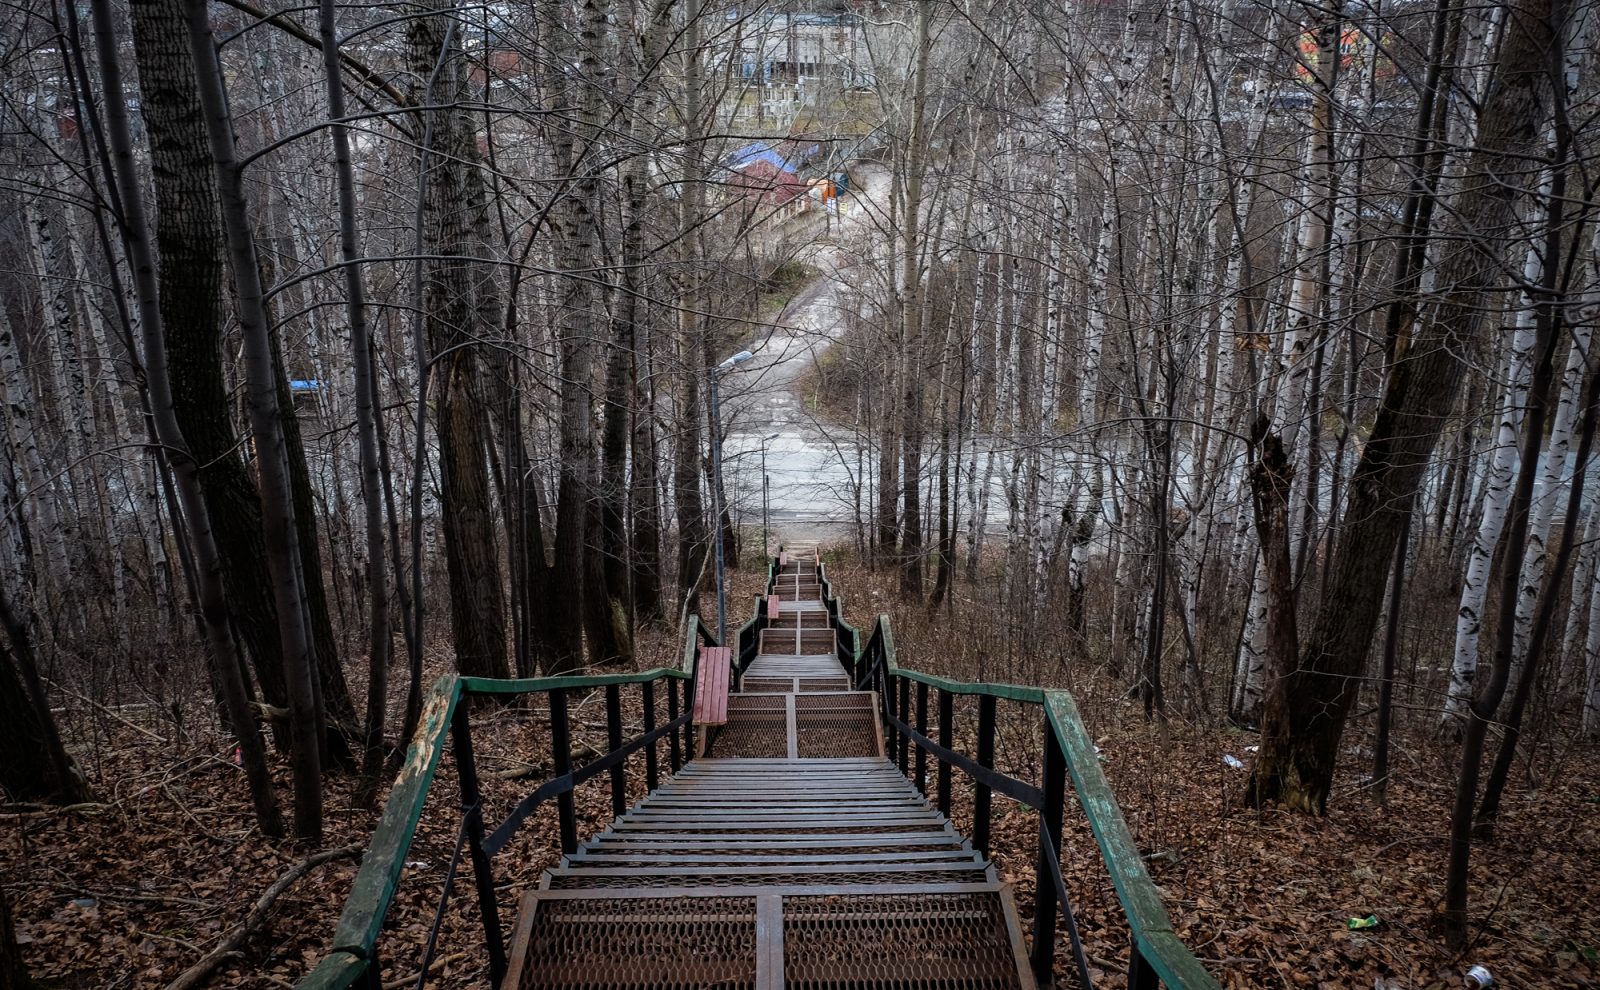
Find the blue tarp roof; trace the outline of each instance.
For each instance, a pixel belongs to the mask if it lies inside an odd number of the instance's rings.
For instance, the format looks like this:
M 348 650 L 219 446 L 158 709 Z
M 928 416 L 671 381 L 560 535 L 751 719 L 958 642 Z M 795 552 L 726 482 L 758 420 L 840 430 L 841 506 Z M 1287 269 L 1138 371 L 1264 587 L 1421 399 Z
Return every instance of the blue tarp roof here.
M 783 172 L 794 174 L 798 171 L 794 165 L 764 142 L 755 142 L 741 148 L 730 154 L 727 160 L 727 167 L 736 170 L 745 168 L 758 161 L 764 161 Z

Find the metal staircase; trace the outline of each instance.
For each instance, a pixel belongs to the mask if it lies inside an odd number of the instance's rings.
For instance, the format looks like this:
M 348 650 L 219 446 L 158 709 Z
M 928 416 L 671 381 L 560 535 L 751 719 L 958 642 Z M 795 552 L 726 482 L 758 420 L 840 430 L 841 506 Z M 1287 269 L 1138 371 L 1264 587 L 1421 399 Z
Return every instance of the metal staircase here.
M 787 554 L 770 584 L 779 606 L 760 636 L 760 652 L 745 669 L 709 751 L 544 875 L 539 890 L 524 895 L 509 955 L 508 988 L 806 988 L 963 988 L 1003 990 L 1034 987 L 1011 894 L 990 865 L 885 757 L 875 692 L 855 691 L 836 654 L 813 547 Z
M 384 990 L 395 985 L 425 986 L 434 973 L 458 986 L 640 990 L 783 987 L 840 990 L 1048 987 L 1061 976 L 1082 989 L 1095 985 L 1060 863 L 1064 816 L 1071 807 L 1085 819 L 1128 925 L 1129 990 L 1221 990 L 1176 933 L 1104 775 L 1074 700 L 1064 689 L 958 681 L 898 666 L 888 615 L 878 615 L 866 634 L 850 624 L 813 546 L 769 560 L 769 580 L 749 620 L 722 643 L 696 615 L 688 617 L 681 663 L 649 670 L 509 680 L 450 676 L 435 685 L 325 954 L 298 990 Z M 513 801 L 486 799 L 479 785 L 471 712 L 473 699 L 543 701 L 549 713 L 551 777 Z M 1037 822 L 1031 921 L 1025 940 L 1009 892 L 987 860 L 996 797 L 1014 802 Z M 455 769 L 456 844 L 436 893 L 419 894 L 408 857 L 445 760 Z M 509 844 L 551 804 L 557 828 L 544 833 L 564 855 L 516 905 L 514 926 L 502 925 L 513 906 L 497 865 L 527 852 Z M 1014 718 L 1037 719 L 1044 750 L 1020 778 L 995 769 L 999 704 Z M 574 766 L 570 703 L 604 696 L 605 751 Z M 576 794 L 608 784 L 613 822 L 604 832 L 580 844 Z M 422 945 L 390 934 L 398 893 L 409 885 L 409 903 L 434 906 Z M 958 788 L 970 788 L 970 835 L 957 834 L 947 819 Z M 623 695 L 636 697 L 643 722 L 634 728 L 623 719 Z M 641 772 L 646 797 L 630 807 L 630 776 Z M 464 958 L 469 972 L 450 973 L 450 963 Z

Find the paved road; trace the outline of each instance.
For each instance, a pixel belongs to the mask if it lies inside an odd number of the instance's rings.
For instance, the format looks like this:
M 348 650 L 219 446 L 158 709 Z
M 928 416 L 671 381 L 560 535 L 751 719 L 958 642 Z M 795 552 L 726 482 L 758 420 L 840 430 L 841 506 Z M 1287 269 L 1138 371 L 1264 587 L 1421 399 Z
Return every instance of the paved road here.
M 859 190 L 843 202 L 840 216 L 796 252 L 796 257 L 822 273 L 792 298 L 770 333 L 747 345 L 757 356 L 725 379 L 723 414 L 728 425 L 724 454 L 724 475 L 730 506 L 747 528 L 759 528 L 761 517 L 761 448 L 765 444 L 773 530 L 779 539 L 836 539 L 846 535 L 855 518 L 854 502 L 859 450 L 853 430 L 816 421 L 798 390 L 800 381 L 845 329 L 852 269 L 860 265 L 863 253 L 884 242 L 878 233 L 888 206 L 890 174 L 876 165 L 852 169 Z

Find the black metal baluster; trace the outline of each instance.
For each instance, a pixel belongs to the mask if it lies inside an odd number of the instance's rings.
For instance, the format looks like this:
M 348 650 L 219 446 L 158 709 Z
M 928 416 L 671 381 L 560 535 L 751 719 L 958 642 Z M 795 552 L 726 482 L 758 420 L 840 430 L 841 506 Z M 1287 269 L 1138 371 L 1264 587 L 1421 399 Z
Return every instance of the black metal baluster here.
M 902 678 L 898 683 L 897 715 L 903 723 L 911 717 L 910 708 L 910 680 Z M 897 757 L 899 769 L 902 776 L 906 776 L 909 768 L 909 752 L 910 738 L 908 733 L 900 732 L 898 740 L 898 753 Z
M 642 683 L 642 692 L 644 732 L 647 736 L 656 729 L 655 701 L 655 680 Z M 651 742 L 645 749 L 646 779 L 647 791 L 652 792 L 658 787 L 659 777 L 657 742 Z
M 1047 716 L 1044 723 L 1042 782 L 1044 803 L 1040 811 L 1042 827 L 1035 876 L 1036 891 L 1032 957 L 1032 967 L 1038 987 L 1047 988 L 1051 985 L 1056 938 L 1056 924 L 1059 908 L 1070 909 L 1070 905 L 1058 905 L 1054 879 L 1048 875 L 1058 870 L 1062 831 L 1066 773 L 1065 760 Z
M 608 753 L 613 753 L 622 748 L 622 729 L 620 695 L 620 685 L 610 683 L 606 688 L 607 741 Z M 614 818 L 620 818 L 625 814 L 627 806 L 626 795 L 626 760 L 621 760 L 610 770 L 611 800 Z
M 928 732 L 928 684 L 919 681 L 916 690 L 916 730 L 925 737 Z M 919 744 L 916 749 L 915 764 L 915 781 L 918 791 L 927 797 L 927 751 Z
M 977 763 L 986 768 L 993 767 L 996 699 L 991 695 L 980 695 L 979 700 L 979 712 L 977 754 Z M 986 784 L 974 781 L 974 796 L 973 846 L 987 858 L 990 844 L 991 790 Z
M 879 690 L 886 716 L 898 717 L 895 701 L 895 686 L 890 680 L 887 671 L 883 671 L 878 677 L 879 683 Z M 885 718 L 886 732 L 886 753 L 892 761 L 898 751 L 899 732 L 894 723 Z
M 468 712 L 471 696 L 464 696 L 458 703 L 452 718 L 452 735 L 468 843 L 485 935 L 492 984 L 498 986 L 507 971 L 506 954 L 499 922 L 490 860 L 483 848 L 484 831 L 479 786 L 471 739 Z
M 566 691 L 559 689 L 548 692 L 552 734 L 552 756 L 555 776 L 558 780 L 571 774 L 571 748 Z M 569 788 L 557 796 L 561 846 L 564 854 L 571 854 L 577 850 L 577 841 L 574 796 Z
M 1158 990 L 1160 981 L 1157 973 L 1144 957 L 1138 945 L 1137 940 L 1134 940 L 1131 948 L 1128 978 L 1127 984 L 1130 990 Z
M 676 727 L 670 731 L 669 763 L 672 773 L 676 774 L 680 769 L 682 764 L 681 753 L 681 729 Z M 679 715 L 679 681 L 676 677 L 668 680 L 668 716 L 669 724 L 676 725 Z
M 382 969 L 381 960 L 375 944 L 369 955 L 366 969 L 363 973 L 357 986 L 362 990 L 382 990 Z
M 952 749 L 953 719 L 953 694 L 941 688 L 938 694 L 938 744 L 946 750 Z M 948 818 L 951 806 L 951 789 L 952 769 L 950 764 L 941 759 L 938 765 L 937 773 L 938 811 Z

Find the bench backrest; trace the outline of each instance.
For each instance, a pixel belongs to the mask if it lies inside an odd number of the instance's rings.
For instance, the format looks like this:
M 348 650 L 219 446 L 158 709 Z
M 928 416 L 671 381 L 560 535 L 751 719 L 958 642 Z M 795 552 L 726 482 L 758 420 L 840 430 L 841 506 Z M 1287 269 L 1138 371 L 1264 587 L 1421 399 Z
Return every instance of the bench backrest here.
M 727 647 L 700 646 L 696 669 L 696 682 L 693 721 L 696 725 L 719 726 L 727 723 L 728 697 L 730 688 L 732 661 L 732 650 Z

